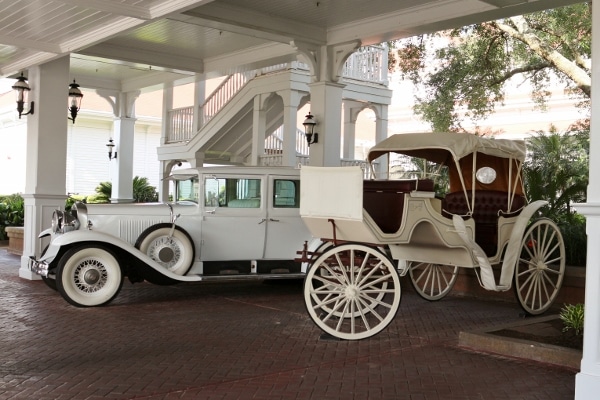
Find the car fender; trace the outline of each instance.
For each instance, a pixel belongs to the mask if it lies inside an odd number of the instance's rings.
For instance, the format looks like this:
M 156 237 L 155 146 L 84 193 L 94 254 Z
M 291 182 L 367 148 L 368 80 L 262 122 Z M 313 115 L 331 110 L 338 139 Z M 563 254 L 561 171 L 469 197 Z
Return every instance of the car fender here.
M 52 228 L 48 228 L 39 233 L 38 238 L 40 238 L 40 239 L 47 236 L 51 236 L 53 232 L 53 230 Z
M 75 244 L 84 244 L 93 242 L 98 243 L 104 243 L 108 245 L 116 247 L 128 253 L 146 265 L 154 269 L 163 275 L 174 280 L 181 281 L 198 281 L 202 279 L 197 276 L 181 276 L 173 273 L 165 268 L 129 243 L 112 235 L 96 231 L 88 230 L 74 231 L 63 234 L 55 238 L 51 243 L 46 253 L 56 255 L 61 247 L 66 246 L 71 246 Z M 45 255 L 42 261 L 48 261 L 50 257 Z

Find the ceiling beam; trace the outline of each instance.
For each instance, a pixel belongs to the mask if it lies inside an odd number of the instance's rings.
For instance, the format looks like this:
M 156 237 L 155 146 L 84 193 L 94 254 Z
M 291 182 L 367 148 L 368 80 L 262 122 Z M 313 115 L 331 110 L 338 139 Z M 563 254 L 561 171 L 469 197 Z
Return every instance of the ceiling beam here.
M 159 67 L 168 69 L 174 72 L 189 72 L 202 73 L 204 70 L 204 63 L 202 59 L 174 54 L 163 54 L 158 58 L 156 52 L 148 51 L 105 43 L 96 45 L 77 52 L 85 55 L 125 61 Z
M 247 8 L 236 7 L 219 3 L 212 3 L 205 6 L 191 10 L 177 16 L 169 16 L 169 18 L 184 22 L 263 39 L 287 44 L 291 40 L 300 40 L 319 45 L 324 45 L 326 41 L 326 29 L 288 19 L 274 17 L 255 12 Z
M 176 12 L 182 12 L 188 9 L 212 2 L 213 0 L 166 0 L 160 1 L 155 4 L 148 6 L 144 6 L 128 4 L 121 1 L 109 0 L 57 0 L 58 2 L 82 8 L 94 10 L 120 16 L 146 20 L 150 20 L 161 17 L 168 14 Z

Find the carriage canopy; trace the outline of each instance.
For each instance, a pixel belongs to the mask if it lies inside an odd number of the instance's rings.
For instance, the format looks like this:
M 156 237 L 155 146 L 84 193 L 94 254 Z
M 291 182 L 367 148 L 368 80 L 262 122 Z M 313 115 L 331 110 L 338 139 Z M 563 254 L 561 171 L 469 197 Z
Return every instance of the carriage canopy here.
M 520 195 L 524 193 L 520 176 L 522 163 L 525 159 L 526 149 L 524 141 L 514 140 L 483 138 L 472 134 L 462 133 L 411 133 L 394 135 L 372 147 L 368 154 L 367 160 L 371 162 L 383 155 L 390 153 L 395 153 L 413 157 L 421 158 L 433 163 L 447 166 L 449 170 L 450 192 L 477 190 L 492 190 L 505 191 Z M 490 182 L 485 183 L 475 178 L 477 171 L 487 167 L 492 168 L 497 178 Z
M 370 162 L 387 153 L 397 153 L 422 158 L 439 164 L 444 163 L 448 164 L 450 156 L 456 161 L 476 152 L 496 157 L 515 159 L 521 162 L 525 160 L 526 147 L 524 141 L 513 140 L 484 138 L 472 134 L 462 133 L 452 133 L 413 133 L 393 135 L 372 147 L 368 154 L 368 161 Z

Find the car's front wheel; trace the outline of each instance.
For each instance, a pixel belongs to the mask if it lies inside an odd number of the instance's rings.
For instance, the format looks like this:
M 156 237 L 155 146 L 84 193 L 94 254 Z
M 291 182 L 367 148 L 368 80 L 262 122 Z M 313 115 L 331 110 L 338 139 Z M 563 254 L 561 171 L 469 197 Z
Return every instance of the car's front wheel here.
M 183 230 L 177 226 L 173 228 L 171 224 L 159 224 L 149 228 L 142 233 L 136 242 L 135 247 L 168 270 L 173 273 L 179 275 L 184 275 L 191 269 L 194 259 L 194 248 L 191 237 Z
M 114 255 L 105 247 L 83 245 L 68 250 L 58 263 L 56 278 L 56 285 L 59 292 L 69 303 L 79 307 L 101 306 L 108 303 L 116 297 L 122 287 L 123 277 L 120 266 Z

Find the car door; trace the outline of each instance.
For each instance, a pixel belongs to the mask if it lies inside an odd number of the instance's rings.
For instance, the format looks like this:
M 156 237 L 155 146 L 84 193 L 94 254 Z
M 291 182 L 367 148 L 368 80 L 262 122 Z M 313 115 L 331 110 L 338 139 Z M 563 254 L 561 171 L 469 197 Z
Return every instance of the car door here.
M 300 195 L 300 180 L 298 176 L 275 176 L 269 176 L 268 183 L 268 206 L 265 250 L 264 259 L 293 259 L 296 255 L 296 251 L 301 250 L 303 244 L 311 235 L 299 215 Z
M 213 175 L 205 174 L 202 178 L 202 187 L 203 193 L 202 206 L 203 218 L 202 225 L 200 257 L 201 261 L 242 260 L 251 260 L 263 258 L 264 245 L 267 222 L 266 211 L 265 178 L 261 176 L 235 175 Z

